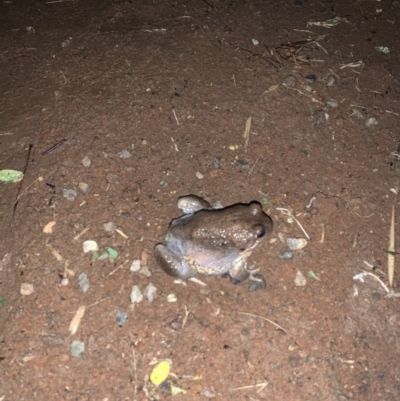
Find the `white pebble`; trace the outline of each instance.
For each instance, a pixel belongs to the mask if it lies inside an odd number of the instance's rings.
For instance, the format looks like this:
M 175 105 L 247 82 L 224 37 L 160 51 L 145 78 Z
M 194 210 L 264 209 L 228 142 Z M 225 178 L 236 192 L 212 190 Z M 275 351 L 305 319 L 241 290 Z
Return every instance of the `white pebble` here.
M 30 295 L 34 292 L 34 288 L 33 284 L 27 283 L 23 283 L 21 284 L 20 293 L 22 295 Z
M 138 286 L 136 285 L 135 284 L 132 288 L 131 295 L 130 294 L 131 303 L 133 304 L 141 302 L 143 299 L 143 295 L 140 290 Z
M 89 157 L 87 156 L 86 156 L 82 159 L 82 163 L 84 167 L 89 167 L 91 165 L 91 161 Z
M 83 243 L 83 251 L 84 253 L 95 252 L 99 250 L 98 243 L 97 245 L 96 241 L 90 240 L 88 240 Z
M 108 232 L 111 232 L 115 230 L 116 228 L 116 227 L 115 223 L 111 222 L 107 222 L 109 223 L 104 223 L 103 226 L 104 230 Z
M 369 127 L 373 125 L 377 125 L 378 123 L 378 121 L 373 117 L 369 117 L 371 118 L 368 118 L 366 122 L 366 126 Z
M 140 259 L 137 259 L 133 261 L 130 267 L 130 271 L 134 272 L 138 272 L 139 271 L 141 267 L 141 263 Z
M 150 277 L 152 275 L 149 268 L 147 267 L 149 266 L 142 266 L 140 270 L 139 269 L 139 274 L 140 274 L 146 277 Z
M 60 286 L 61 284 L 61 286 L 65 286 L 69 285 L 69 279 L 65 277 L 61 280 Z
M 304 248 L 308 243 L 306 239 L 302 238 L 287 238 L 286 241 L 291 251 L 292 250 L 299 250 Z
M 196 172 L 196 177 L 199 179 L 203 179 L 204 177 L 204 175 L 200 172 Z
M 147 299 L 151 302 L 157 297 L 157 288 L 151 283 L 149 283 L 146 287 L 144 291 L 144 293 Z
M 177 301 L 177 298 L 175 294 L 169 294 L 167 297 L 167 301 L 171 303 L 173 303 Z
M 301 271 L 299 270 L 297 270 L 296 274 L 295 279 L 294 281 L 296 286 L 305 286 L 307 282 L 305 277 Z

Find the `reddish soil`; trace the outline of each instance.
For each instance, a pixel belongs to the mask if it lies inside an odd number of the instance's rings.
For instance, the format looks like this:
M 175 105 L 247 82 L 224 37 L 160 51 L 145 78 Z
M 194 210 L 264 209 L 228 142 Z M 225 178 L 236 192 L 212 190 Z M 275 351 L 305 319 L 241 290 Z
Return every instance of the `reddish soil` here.
M 172 364 L 169 380 L 188 392 L 173 398 L 189 400 L 371 400 L 400 400 L 400 299 L 387 296 L 384 287 L 371 275 L 361 282 L 352 279 L 360 271 L 371 273 L 388 285 L 387 254 L 392 207 L 400 215 L 397 193 L 400 188 L 399 156 L 400 88 L 400 5 L 399 1 L 272 1 L 250 0 L 59 1 L 12 1 L 0 3 L 0 169 L 27 170 L 22 185 L 0 183 L 0 369 L 0 400 L 160 400 L 172 397 L 166 384 L 156 387 L 148 379 L 156 363 L 167 358 Z M 249 264 L 257 266 L 267 282 L 267 289 L 248 293 L 246 282 L 235 286 L 224 276 L 198 276 L 207 286 L 177 284 L 154 263 L 153 246 L 163 240 L 170 221 L 181 214 L 175 205 L 179 196 L 190 194 L 227 205 L 258 200 L 275 222 L 272 240 L 252 254 Z M 296 223 L 290 223 L 279 207 L 291 210 L 312 240 L 289 261 L 278 257 L 288 247 L 280 238 L 305 236 Z M 88 239 L 118 251 L 118 258 L 92 261 L 92 254 L 83 252 L 82 243 Z M 134 284 L 143 291 L 150 282 L 157 288 L 157 298 L 132 305 L 130 297 Z M 80 305 L 87 308 L 75 334 L 69 333 L 69 325 Z M 83 341 L 86 351 L 78 358 L 71 354 L 71 341 Z M 136 258 L 152 273 L 149 277 L 129 269 Z M 86 272 L 89 290 L 83 293 L 77 277 Z M 119 311 L 127 312 L 127 322 L 120 327 L 115 320 Z M 400 272 L 397 266 L 391 291 L 398 292 Z M 339 24 L 330 28 L 311 24 L 335 19 Z M 301 287 L 294 283 L 299 270 L 308 281 Z M 23 283 L 34 285 L 31 295 L 20 294 Z M 77 196 L 71 201 L 64 196 L 65 189 L 76 189 Z M 251 126 L 247 144 L 243 134 L 250 116 Z M 51 220 L 56 222 L 50 234 L 42 230 Z M 103 224 L 113 222 L 118 230 L 106 231 Z M 59 147 L 43 155 L 45 151 L 66 138 Z M 90 192 L 84 193 L 78 184 L 87 183 Z M 378 46 L 388 47 L 389 55 L 376 50 Z M 130 151 L 130 158 L 120 158 L 122 151 Z M 91 159 L 89 167 L 82 164 L 85 157 Z

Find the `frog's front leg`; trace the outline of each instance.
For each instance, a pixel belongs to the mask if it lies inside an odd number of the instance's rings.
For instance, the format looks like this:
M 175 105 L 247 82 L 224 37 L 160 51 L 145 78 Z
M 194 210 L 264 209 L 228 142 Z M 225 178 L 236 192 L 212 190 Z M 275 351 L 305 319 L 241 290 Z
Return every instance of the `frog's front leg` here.
M 242 260 L 238 261 L 240 262 L 235 263 L 235 264 L 229 271 L 229 277 L 232 283 L 236 285 L 244 281 L 248 278 L 249 278 L 250 274 L 249 270 L 247 270 L 247 262 Z
M 196 271 L 184 260 L 171 251 L 163 244 L 156 244 L 154 251 L 156 260 L 163 270 L 169 275 L 176 278 L 185 279 L 190 279 L 196 275 Z

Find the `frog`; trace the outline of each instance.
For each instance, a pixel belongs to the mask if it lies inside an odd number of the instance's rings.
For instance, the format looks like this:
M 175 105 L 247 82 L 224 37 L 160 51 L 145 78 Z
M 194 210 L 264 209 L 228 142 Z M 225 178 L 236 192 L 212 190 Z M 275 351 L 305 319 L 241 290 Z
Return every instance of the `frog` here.
M 247 266 L 249 258 L 254 250 L 266 243 L 273 230 L 273 222 L 270 216 L 264 213 L 260 203 L 253 201 L 248 204 L 239 203 L 223 208 L 216 208 L 202 198 L 192 195 L 178 198 L 178 206 L 184 214 L 171 222 L 167 231 L 164 243 L 157 243 L 154 249 L 155 259 L 164 272 L 173 277 L 184 280 L 195 280 L 196 273 L 208 275 L 228 275 L 233 284 L 238 284 L 252 276 L 257 269 L 250 270 Z

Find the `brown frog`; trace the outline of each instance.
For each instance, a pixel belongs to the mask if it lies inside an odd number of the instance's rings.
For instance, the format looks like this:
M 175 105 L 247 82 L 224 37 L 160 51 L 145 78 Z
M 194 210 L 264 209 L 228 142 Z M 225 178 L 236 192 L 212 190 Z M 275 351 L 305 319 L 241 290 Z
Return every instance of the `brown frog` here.
M 155 245 L 155 256 L 158 263 L 165 272 L 171 276 L 183 279 L 191 279 L 198 273 L 210 275 L 219 275 L 227 273 L 235 284 L 244 280 L 250 276 L 252 271 L 247 269 L 247 261 L 253 250 L 266 242 L 273 229 L 273 223 L 270 217 L 263 212 L 260 204 L 254 201 L 249 204 L 237 204 L 221 209 L 213 209 L 209 203 L 195 195 L 179 198 L 178 206 L 185 214 L 171 222 L 165 239 L 166 243 Z

